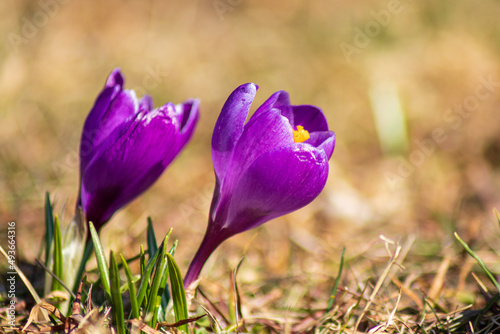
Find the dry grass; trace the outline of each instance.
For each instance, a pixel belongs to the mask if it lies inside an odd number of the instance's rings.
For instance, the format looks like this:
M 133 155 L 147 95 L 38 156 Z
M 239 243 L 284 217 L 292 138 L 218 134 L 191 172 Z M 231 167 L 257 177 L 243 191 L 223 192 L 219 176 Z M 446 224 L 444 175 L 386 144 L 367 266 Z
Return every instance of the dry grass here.
M 108 73 L 119 65 L 125 74 L 127 87 L 152 94 L 156 105 L 198 96 L 202 102 L 202 118 L 192 142 L 151 190 L 115 216 L 103 231 L 104 246 L 132 257 L 145 240 L 146 216 L 151 214 L 160 237 L 173 227 L 173 236 L 180 241 L 176 259 L 185 270 L 204 232 L 213 183 L 209 141 L 218 112 L 230 91 L 243 82 L 256 82 L 260 87 L 254 108 L 276 90 L 287 89 L 294 104 L 315 104 L 323 108 L 338 139 L 325 192 L 307 208 L 227 241 L 208 263 L 193 308 L 205 307 L 223 327 L 229 325 L 232 293 L 229 275 L 244 255 L 237 277 L 243 329 L 267 332 L 388 332 L 409 333 L 461 332 L 488 333 L 497 330 L 498 304 L 480 314 L 496 290 L 452 236 L 455 231 L 474 249 L 494 274 L 500 272 L 497 224 L 491 210 L 500 204 L 500 124 L 497 120 L 500 98 L 498 84 L 466 115 L 452 110 L 473 100 L 485 79 L 500 81 L 500 51 L 497 2 L 400 1 L 400 12 L 391 14 L 390 22 L 348 61 L 340 48 L 342 42 L 354 45 L 355 31 L 374 21 L 373 12 L 390 9 L 387 1 L 340 2 L 262 1 L 225 1 L 229 10 L 220 16 L 213 2 L 129 1 L 23 1 L 0 2 L 0 33 L 5 37 L 0 49 L 0 222 L 17 221 L 19 260 L 33 265 L 43 234 L 43 197 L 46 190 L 54 194 L 64 222 L 70 220 L 78 186 L 77 150 L 82 123 Z M 406 135 L 398 136 L 398 127 L 382 127 L 383 133 L 395 136 L 390 148 L 384 143 L 375 121 L 374 94 L 390 106 L 385 94 L 400 101 Z M 343 248 L 346 247 L 345 265 L 333 309 L 325 314 Z M 392 263 L 395 245 L 387 252 L 381 233 L 403 247 Z M 442 140 L 434 141 L 426 154 L 420 144 L 433 138 L 435 129 L 442 129 Z M 36 289 L 40 287 L 40 271 L 23 267 Z M 34 301 L 28 298 L 18 311 L 21 321 L 25 321 Z M 410 171 L 400 173 L 402 159 L 413 164 Z M 12 43 L 13 33 L 26 39 L 18 47 Z M 48 21 L 35 21 L 40 12 L 50 15 Z M 27 21 L 36 25 L 34 31 L 25 35 Z M 388 175 L 400 175 L 395 183 L 388 182 Z M 0 244 L 4 245 L 7 233 L 0 233 Z M 156 72 L 157 80 L 150 81 L 149 72 Z M 48 11 L 43 3 L 57 3 Z

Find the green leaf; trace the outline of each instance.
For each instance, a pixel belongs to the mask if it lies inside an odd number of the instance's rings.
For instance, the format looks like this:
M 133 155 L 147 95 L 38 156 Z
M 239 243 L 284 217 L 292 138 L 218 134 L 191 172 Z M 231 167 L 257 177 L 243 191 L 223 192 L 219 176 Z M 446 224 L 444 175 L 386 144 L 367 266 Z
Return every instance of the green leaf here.
M 96 230 L 92 222 L 89 222 L 89 226 L 91 234 L 93 244 L 95 251 L 96 258 L 102 284 L 108 299 L 111 303 L 110 278 L 108 268 L 108 266 L 103 248 Z
M 169 251 L 169 252 L 173 257 L 175 254 L 175 252 L 178 245 L 178 240 L 176 240 L 173 244 L 173 245 Z
M 164 276 L 169 274 L 167 272 L 168 263 L 166 257 L 168 253 L 166 249 L 167 243 L 170 233 L 168 233 L 160 247 L 161 253 L 157 260 L 155 271 L 149 293 L 148 304 L 146 309 L 148 315 L 152 315 L 152 318 L 148 325 L 154 329 L 158 318 L 158 310 L 160 306 L 164 287 L 165 286 L 161 286 L 161 282 L 165 281 Z
M 152 258 L 149 259 L 145 269 L 142 274 L 137 296 L 138 305 L 141 306 L 144 304 L 147 304 L 147 293 L 150 279 L 151 275 L 152 272 L 155 267 L 156 262 L 159 255 L 159 251 L 157 251 Z
M 487 275 L 490 280 L 494 285 L 499 292 L 500 292 L 500 285 L 496 280 L 493 275 L 476 253 L 470 249 L 468 245 L 460 238 L 456 232 L 455 231 L 454 235 L 456 238 L 470 255 L 476 260 L 479 265 Z
M 50 201 L 50 196 L 48 192 L 46 192 L 45 205 L 45 222 L 46 226 L 45 241 L 45 265 L 49 265 L 50 254 L 54 233 L 54 223 L 53 210 L 52 205 Z
M 168 275 L 165 275 L 164 279 L 165 280 L 161 282 L 161 286 L 165 287 L 163 293 L 161 302 L 161 306 L 163 310 L 167 310 L 168 304 L 171 298 L 170 294 L 169 289 L 166 288 L 167 283 Z M 176 240 L 173 245 L 169 251 L 169 252 L 173 257 L 174 255 L 178 244 L 178 240 Z
M 137 319 L 138 319 L 140 314 L 137 299 L 135 286 L 133 281 L 133 277 L 127 262 L 123 256 L 124 255 L 120 255 L 121 257 L 122 264 L 125 270 L 127 281 L 130 299 L 131 307 L 132 318 Z
M 326 311 L 327 314 L 331 309 L 332 309 L 337 291 L 338 285 L 339 285 L 342 272 L 343 268 L 344 260 L 345 247 L 344 247 L 341 254 L 341 257 L 339 269 L 337 277 L 335 281 L 334 286 L 331 293 Z
M 146 267 L 145 254 L 144 249 L 142 244 L 140 247 L 140 277 L 143 277 L 146 269 Z
M 53 266 L 52 270 L 55 276 L 63 280 L 62 274 L 63 276 L 63 265 L 62 246 L 62 242 L 61 231 L 58 217 L 56 215 L 55 219 L 54 234 L 54 241 Z M 52 282 L 52 291 L 62 291 L 62 286 L 58 281 L 54 279 Z
M 114 255 L 112 250 L 110 253 L 110 278 L 111 300 L 113 322 L 116 328 L 118 334 L 125 334 L 124 311 L 123 303 L 121 294 L 120 289 L 120 278 L 117 264 Z
M 151 217 L 147 217 L 147 238 L 148 250 L 149 258 L 152 258 L 155 253 L 157 252 L 158 248 L 155 234 Z
M 75 280 L 72 292 L 76 293 L 80 284 L 81 280 L 82 280 L 86 265 L 92 253 L 93 249 L 93 243 L 88 240 L 85 246 L 85 249 L 79 267 L 75 276 Z
M 167 253 L 168 263 L 169 263 L 168 267 L 169 271 L 171 287 L 173 303 L 173 307 L 174 309 L 176 322 L 187 319 L 188 317 L 188 313 L 186 296 L 183 282 L 182 277 L 180 270 L 171 254 Z M 188 329 L 187 325 L 183 325 L 178 328 L 188 334 Z

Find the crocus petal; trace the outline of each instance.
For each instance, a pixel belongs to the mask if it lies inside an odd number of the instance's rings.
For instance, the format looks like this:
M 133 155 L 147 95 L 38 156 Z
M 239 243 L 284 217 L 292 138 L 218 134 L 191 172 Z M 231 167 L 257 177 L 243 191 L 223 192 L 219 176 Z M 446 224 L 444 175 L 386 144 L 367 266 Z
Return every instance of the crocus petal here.
M 243 131 L 243 127 L 251 105 L 254 99 L 258 86 L 252 83 L 248 83 L 240 86 L 230 95 L 223 107 L 220 115 L 216 123 L 212 140 L 212 156 L 215 172 L 217 177 L 222 180 L 224 177 L 231 153 Z
M 144 110 L 149 111 L 153 109 L 154 108 L 153 103 L 153 99 L 148 95 L 144 95 L 139 101 L 138 103 L 139 107 L 139 111 L 143 111 Z
M 199 118 L 199 107 L 200 103 L 198 99 L 191 99 L 175 106 L 180 118 L 180 133 L 181 139 L 179 142 L 182 147 L 192 136 Z
M 228 216 L 224 226 L 232 234 L 240 233 L 258 226 L 272 219 L 296 210 L 308 204 L 319 195 L 326 183 L 329 168 L 327 156 L 323 150 L 319 150 L 310 145 L 302 143 L 298 143 L 293 145 L 280 148 L 266 153 L 255 160 L 242 177 L 234 191 L 229 205 Z
M 159 109 L 149 113 L 139 113 L 132 124 L 124 123 L 109 136 L 110 141 L 118 137 L 114 143 L 106 147 L 102 147 L 93 160 L 88 165 L 82 178 L 81 201 L 88 220 L 101 225 L 112 217 L 114 212 L 132 200 L 154 183 L 167 166 L 173 159 L 177 153 L 176 136 L 178 129 L 165 112 Z
M 272 151 L 280 147 L 287 146 L 293 144 L 293 136 L 292 129 L 287 118 L 283 117 L 278 109 L 272 109 L 267 112 L 252 116 L 252 117 L 245 126 L 242 134 L 233 150 L 226 174 L 226 176 L 222 182 L 222 186 L 225 192 L 230 193 L 249 165 L 261 155 L 269 151 Z
M 135 92 L 132 90 L 124 90 L 114 98 L 108 109 L 101 119 L 96 138 L 95 146 L 97 145 L 113 131 L 117 127 L 127 120 L 131 120 L 139 110 L 139 104 Z
M 283 116 L 287 118 L 293 126 L 293 117 L 292 106 L 290 105 L 290 101 L 289 94 L 285 91 L 278 91 L 271 95 L 255 112 L 254 117 L 258 116 L 261 114 L 273 109 L 278 109 Z
M 81 160 L 79 169 L 84 170 L 96 151 L 97 146 L 118 126 L 127 120 L 132 118 L 138 111 L 138 104 L 135 92 L 127 90 L 122 91 L 123 78 L 117 68 L 109 77 L 105 88 L 98 97 L 86 120 L 83 128 L 80 149 L 80 154 Z M 110 86 L 112 82 L 117 82 L 114 86 Z
M 112 87 L 105 88 L 98 97 L 95 103 L 84 124 L 81 138 L 80 149 L 80 169 L 84 170 L 86 166 L 91 159 L 91 155 L 95 152 L 94 146 L 95 138 L 97 135 L 97 129 L 103 114 L 105 113 L 118 91 Z
M 106 87 L 110 87 L 119 86 L 120 90 L 123 89 L 124 82 L 124 78 L 120 70 L 120 68 L 115 68 L 108 77 L 106 84 Z
M 297 106 L 292 106 L 294 118 L 294 122 L 292 124 L 294 128 L 298 126 L 302 126 L 310 133 L 316 131 L 329 131 L 327 121 L 321 109 L 315 106 L 309 105 L 299 105 Z
M 332 155 L 334 150 L 335 144 L 335 133 L 331 131 L 325 131 L 321 132 L 314 132 L 310 133 L 310 138 L 304 142 L 324 151 L 329 160 Z

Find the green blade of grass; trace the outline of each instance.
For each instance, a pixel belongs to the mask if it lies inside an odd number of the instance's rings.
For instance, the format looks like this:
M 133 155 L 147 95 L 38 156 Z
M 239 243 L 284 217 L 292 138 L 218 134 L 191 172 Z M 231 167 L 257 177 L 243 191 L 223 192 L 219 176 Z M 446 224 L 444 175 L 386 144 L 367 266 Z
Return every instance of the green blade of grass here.
M 45 205 L 45 223 L 46 227 L 45 240 L 45 265 L 49 266 L 49 261 L 51 248 L 53 240 L 54 232 L 54 223 L 53 210 L 52 205 L 50 201 L 50 196 L 48 192 L 46 192 Z
M 146 309 L 148 315 L 152 315 L 152 318 L 149 322 L 149 326 L 153 328 L 155 327 L 158 317 L 158 310 L 161 303 L 161 298 L 164 290 L 160 290 L 161 282 L 164 281 L 164 276 L 167 275 L 167 271 L 168 263 L 166 257 L 167 252 L 166 247 L 169 235 L 167 235 L 164 240 L 160 248 L 161 252 L 160 256 L 158 257 L 156 267 L 151 286 L 149 293 L 148 304 Z
M 169 302 L 171 298 L 170 293 L 168 288 L 166 288 L 167 283 L 168 275 L 165 275 L 164 280 L 165 281 L 162 281 L 160 286 L 165 288 L 164 289 L 162 297 L 161 304 L 163 310 L 166 310 Z M 173 245 L 169 251 L 169 252 L 173 257 L 174 255 L 178 244 L 178 240 L 176 240 Z
M 333 306 L 335 299 L 335 298 L 340 280 L 343 268 L 344 260 L 345 246 L 342 251 L 338 274 L 336 279 L 331 293 L 326 311 L 326 313 L 330 312 Z
M 137 319 L 139 318 L 139 308 L 137 300 L 136 291 L 135 286 L 133 281 L 133 277 L 127 262 L 123 256 L 124 255 L 120 255 L 122 263 L 123 266 L 126 274 L 129 293 L 131 306 L 131 312 L 132 318 Z
M 497 219 L 497 221 L 500 225 L 500 214 L 496 208 L 495 207 L 494 212 Z
M 178 240 L 176 240 L 173 244 L 170 250 L 169 249 L 169 253 L 173 256 L 175 255 L 175 252 L 178 245 Z
M 151 275 L 156 264 L 158 256 L 162 250 L 161 248 L 163 244 L 160 247 L 151 258 L 149 258 L 144 270 L 140 269 L 143 273 L 141 276 L 141 282 L 139 286 L 137 298 L 139 307 L 143 305 L 146 306 L 148 305 L 148 288 L 150 280 L 152 275 Z M 166 237 L 168 238 L 173 230 L 171 228 Z M 141 245 L 141 251 L 144 255 L 144 251 Z
M 58 217 L 56 215 L 55 219 L 54 234 L 54 243 L 53 262 L 53 266 L 52 271 L 54 275 L 61 279 L 62 279 L 63 269 L 62 243 L 61 231 Z M 62 287 L 58 280 L 52 280 L 52 291 L 61 291 Z
M 110 253 L 110 285 L 111 295 L 112 315 L 113 321 L 116 328 L 118 334 L 125 334 L 124 312 L 122 296 L 120 290 L 120 278 L 117 263 L 112 250 Z
M 145 254 L 144 249 L 142 244 L 140 247 L 140 277 L 143 277 L 146 269 L 146 267 Z
M 182 276 L 180 270 L 171 254 L 167 252 L 169 274 L 170 278 L 171 288 L 172 293 L 173 305 L 175 316 L 176 321 L 184 320 L 188 318 L 188 314 L 187 303 Z M 188 334 L 188 329 L 187 325 L 183 325 L 178 328 Z
M 151 217 L 147 217 L 147 238 L 148 250 L 149 258 L 152 258 L 157 251 L 158 247 L 155 234 Z
M 89 226 L 96 257 L 101 280 L 103 287 L 107 295 L 108 299 L 111 303 L 110 279 L 109 273 L 108 266 L 103 248 L 96 230 L 92 222 L 89 222 Z
M 93 243 L 89 241 L 87 241 L 82 258 L 82 259 L 76 274 L 73 289 L 74 294 L 77 291 L 81 281 L 82 280 L 86 265 L 92 253 L 93 249 Z
M 454 234 L 455 237 L 465 249 L 477 262 L 486 274 L 490 280 L 494 285 L 499 293 L 500 291 L 500 285 L 496 280 L 493 275 L 489 270 L 484 263 L 478 256 L 475 252 L 471 250 L 467 244 L 460 238 L 456 232 Z
M 149 259 L 147 264 L 141 276 L 141 280 L 138 291 L 137 297 L 138 305 L 140 306 L 144 304 L 147 304 L 147 291 L 150 280 L 151 274 L 153 270 L 155 267 L 156 262 L 159 255 L 159 251 L 157 251 L 152 258 Z

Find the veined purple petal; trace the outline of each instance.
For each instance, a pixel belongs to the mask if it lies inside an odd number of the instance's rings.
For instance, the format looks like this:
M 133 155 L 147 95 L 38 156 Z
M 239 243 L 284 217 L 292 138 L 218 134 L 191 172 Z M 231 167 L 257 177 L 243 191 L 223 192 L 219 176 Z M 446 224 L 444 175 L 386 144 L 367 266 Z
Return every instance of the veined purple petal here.
M 216 123 L 212 140 L 212 155 L 213 163 L 216 175 L 221 181 L 224 178 L 229 160 L 231 154 L 235 146 L 243 131 L 244 124 L 258 88 L 258 86 L 252 83 L 248 83 L 240 86 L 232 92 L 223 107 L 220 115 Z
M 296 210 L 308 204 L 318 196 L 325 186 L 328 174 L 328 158 L 323 150 L 319 150 L 310 145 L 302 143 L 298 143 L 267 152 L 255 160 L 240 179 L 231 196 L 227 219 L 224 227 L 234 234 L 254 228 L 272 219 Z
M 320 132 L 314 132 L 310 133 L 310 138 L 304 142 L 324 151 L 329 160 L 332 155 L 334 150 L 335 144 L 335 139 L 336 137 L 334 132 L 330 131 L 324 131 Z
M 95 152 L 98 145 L 119 125 L 128 119 L 131 119 L 138 111 L 137 99 L 133 91 L 122 91 L 123 79 L 119 69 L 115 69 L 109 77 L 106 86 L 98 97 L 86 120 L 83 128 L 80 149 L 80 169 L 84 170 Z
M 88 165 L 82 177 L 81 202 L 88 219 L 100 227 L 103 223 L 110 219 L 114 212 L 132 200 L 154 183 L 164 170 L 177 154 L 177 141 L 178 128 L 173 124 L 171 119 L 161 111 L 156 111 L 157 115 L 143 112 L 138 115 L 132 124 L 124 123 L 109 136 L 109 140 L 112 141 L 117 138 L 112 144 L 101 148 Z
M 285 91 L 279 91 L 272 94 L 256 111 L 252 117 L 256 117 L 263 113 L 267 112 L 269 110 L 274 109 L 278 109 L 283 116 L 287 118 L 293 126 L 293 117 L 292 106 L 290 105 L 290 101 L 289 94 Z
M 94 145 L 98 127 L 102 116 L 106 111 L 117 93 L 117 90 L 113 87 L 108 87 L 101 92 L 96 101 L 84 124 L 81 138 L 80 149 L 80 169 L 84 170 L 88 162 L 90 161 L 95 149 Z
M 252 117 L 245 126 L 242 134 L 233 150 L 227 170 L 226 176 L 222 181 L 223 192 L 229 193 L 233 190 L 239 179 L 254 160 L 263 154 L 281 147 L 293 144 L 293 136 L 292 129 L 287 118 L 281 115 L 281 112 L 277 109 L 272 109 L 268 111 Z
M 304 127 L 309 133 L 317 131 L 327 131 L 329 130 L 327 121 L 321 109 L 315 106 L 311 105 L 299 105 L 297 106 L 292 106 L 294 118 L 293 127 L 295 128 L 299 125 Z
M 138 101 L 134 91 L 130 90 L 124 90 L 114 98 L 104 115 L 102 115 L 100 123 L 94 131 L 93 142 L 94 149 L 100 145 L 103 141 L 107 140 L 107 138 L 115 129 L 123 124 L 132 122 L 139 109 Z

